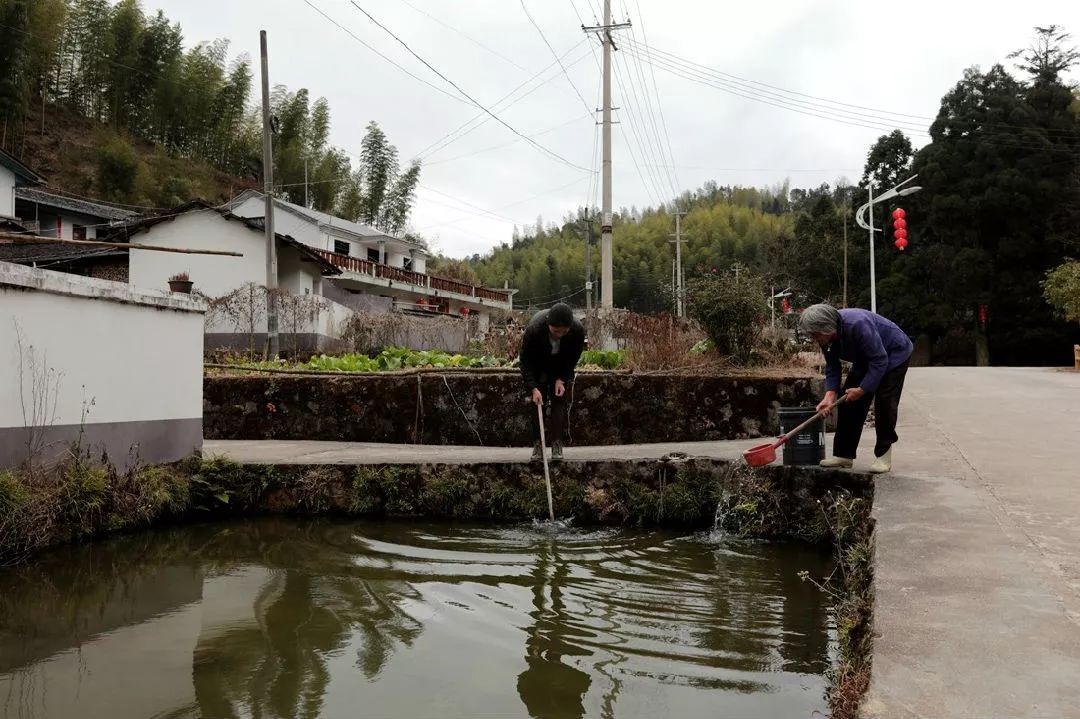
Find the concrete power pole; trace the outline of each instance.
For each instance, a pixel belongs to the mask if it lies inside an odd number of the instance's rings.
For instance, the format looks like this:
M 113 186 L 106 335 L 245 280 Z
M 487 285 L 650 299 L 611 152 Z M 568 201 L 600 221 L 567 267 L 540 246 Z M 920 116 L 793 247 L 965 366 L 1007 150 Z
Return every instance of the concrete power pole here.
M 591 257 L 591 247 L 593 243 L 593 237 L 592 220 L 586 213 L 585 220 L 586 224 L 584 236 L 585 243 L 584 254 L 585 285 L 586 305 L 587 312 L 591 314 L 593 307 L 592 296 Z
M 264 351 L 266 358 L 277 358 L 279 354 L 278 320 L 276 299 L 277 281 L 277 260 L 274 228 L 272 139 L 266 31 L 260 31 L 261 51 L 263 136 L 263 170 L 265 206 L 264 215 L 264 225 L 266 240 L 267 333 L 267 339 Z
M 680 318 L 684 316 L 684 279 L 683 264 L 681 258 L 681 246 L 682 242 L 681 233 L 681 217 L 687 213 L 678 211 L 673 213 L 675 218 L 676 230 L 674 234 L 675 254 L 675 267 L 674 278 L 676 290 L 676 316 Z
M 847 226 L 848 214 L 849 210 L 846 201 L 843 206 L 844 221 L 843 228 L 843 307 L 848 308 L 848 251 Z
M 630 28 L 630 23 L 611 24 L 611 0 L 604 0 L 602 26 L 582 28 L 587 32 L 594 32 L 600 35 L 603 48 L 603 97 L 602 120 L 602 206 L 601 229 L 601 310 L 611 310 L 613 306 L 612 191 L 611 106 L 611 52 L 615 47 L 611 34 L 611 30 Z

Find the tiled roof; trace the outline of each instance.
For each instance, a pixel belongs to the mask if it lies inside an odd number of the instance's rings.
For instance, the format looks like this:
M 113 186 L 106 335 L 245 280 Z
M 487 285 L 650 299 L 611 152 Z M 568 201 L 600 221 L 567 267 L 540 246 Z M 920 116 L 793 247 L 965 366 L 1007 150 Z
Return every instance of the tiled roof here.
M 126 256 L 127 250 L 118 248 L 100 247 L 82 247 L 74 245 L 58 243 L 20 243 L 0 241 L 0 260 L 20 264 L 27 264 L 47 262 L 68 262 L 92 257 L 109 256 Z
M 1 149 L 0 150 L 0 166 L 5 167 L 29 184 L 44 184 L 45 179 L 25 165 L 13 156 Z
M 351 221 L 323 212 L 291 203 L 276 197 L 274 201 L 276 207 L 284 211 L 318 224 L 338 228 L 359 236 L 376 240 L 384 238 L 398 241 L 427 252 L 426 248 L 416 242 L 389 234 L 369 225 Z M 228 209 L 233 209 L 252 197 L 263 198 L 262 193 L 256 190 L 246 190 L 225 205 Z
M 15 190 L 16 199 L 69 211 L 87 216 L 110 220 L 125 220 L 137 217 L 137 213 L 118 207 L 103 203 L 58 195 L 26 187 L 20 187 Z
M 246 218 L 238 216 L 223 208 L 214 206 L 204 200 L 194 200 L 162 214 L 138 219 L 119 225 L 109 235 L 110 241 L 136 241 L 133 236 L 138 232 L 165 221 L 170 221 L 183 214 L 193 211 L 208 211 L 216 213 L 226 220 L 237 221 L 254 231 L 264 232 L 263 218 Z M 311 248 L 288 235 L 275 233 L 276 240 L 280 243 L 294 247 L 306 260 L 314 262 L 320 266 L 323 275 L 339 275 L 343 271 L 325 259 Z

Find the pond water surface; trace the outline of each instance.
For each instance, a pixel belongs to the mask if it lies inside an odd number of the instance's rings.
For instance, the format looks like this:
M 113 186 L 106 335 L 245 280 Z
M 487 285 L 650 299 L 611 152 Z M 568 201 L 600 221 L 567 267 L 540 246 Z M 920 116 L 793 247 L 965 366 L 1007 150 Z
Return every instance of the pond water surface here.
M 526 526 L 260 519 L 165 529 L 49 552 L 28 566 L 0 571 L 0 715 L 6 719 L 249 717 L 804 717 L 825 709 L 825 675 L 835 651 L 830 599 L 797 574 L 804 569 L 819 580 L 832 569 L 829 557 L 800 545 L 732 542 L 665 531 L 590 529 L 551 534 Z

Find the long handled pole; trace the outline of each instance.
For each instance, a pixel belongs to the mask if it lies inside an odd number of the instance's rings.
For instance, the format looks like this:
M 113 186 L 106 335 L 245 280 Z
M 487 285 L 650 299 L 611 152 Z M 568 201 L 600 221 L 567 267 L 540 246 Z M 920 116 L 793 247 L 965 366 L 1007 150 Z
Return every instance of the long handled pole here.
M 553 507 L 553 501 L 546 444 L 545 429 L 542 405 L 537 404 L 537 407 L 541 441 L 541 449 L 546 487 L 550 521 L 555 522 L 555 517 Z

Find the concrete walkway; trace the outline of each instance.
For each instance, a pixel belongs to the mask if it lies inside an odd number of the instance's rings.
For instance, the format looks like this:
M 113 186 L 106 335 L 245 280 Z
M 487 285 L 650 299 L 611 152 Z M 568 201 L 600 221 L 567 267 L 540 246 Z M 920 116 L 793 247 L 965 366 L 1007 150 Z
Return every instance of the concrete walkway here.
M 1080 717 L 1080 374 L 1052 370 L 993 368 L 928 368 L 911 370 L 903 399 L 894 473 L 877 481 L 875 508 L 877 519 L 876 608 L 874 676 L 864 712 L 869 717 L 1054 717 Z
M 222 455 L 241 463 L 302 464 L 430 464 L 434 463 L 457 464 L 529 462 L 532 448 L 482 447 L 438 445 L 417 445 L 289 440 L 243 441 L 206 440 L 202 451 L 207 455 Z M 737 459 L 744 449 L 765 441 L 760 439 L 740 442 L 697 442 L 578 447 L 565 448 L 565 460 L 570 461 L 589 461 L 655 459 L 672 452 L 682 452 L 689 455 L 725 459 Z
M 977 368 L 928 368 L 911 370 L 903 400 L 894 473 L 877 480 L 876 638 L 873 682 L 863 711 L 867 718 L 982 718 L 987 717 L 1080 718 L 1080 373 L 1035 369 Z M 206 442 L 206 453 L 222 453 L 241 462 L 332 463 L 526 462 L 529 449 L 390 445 L 282 441 L 278 442 Z M 653 458 L 674 451 L 700 456 L 735 458 L 755 441 L 568 448 L 567 461 Z M 858 467 L 870 463 L 873 431 L 866 432 Z

